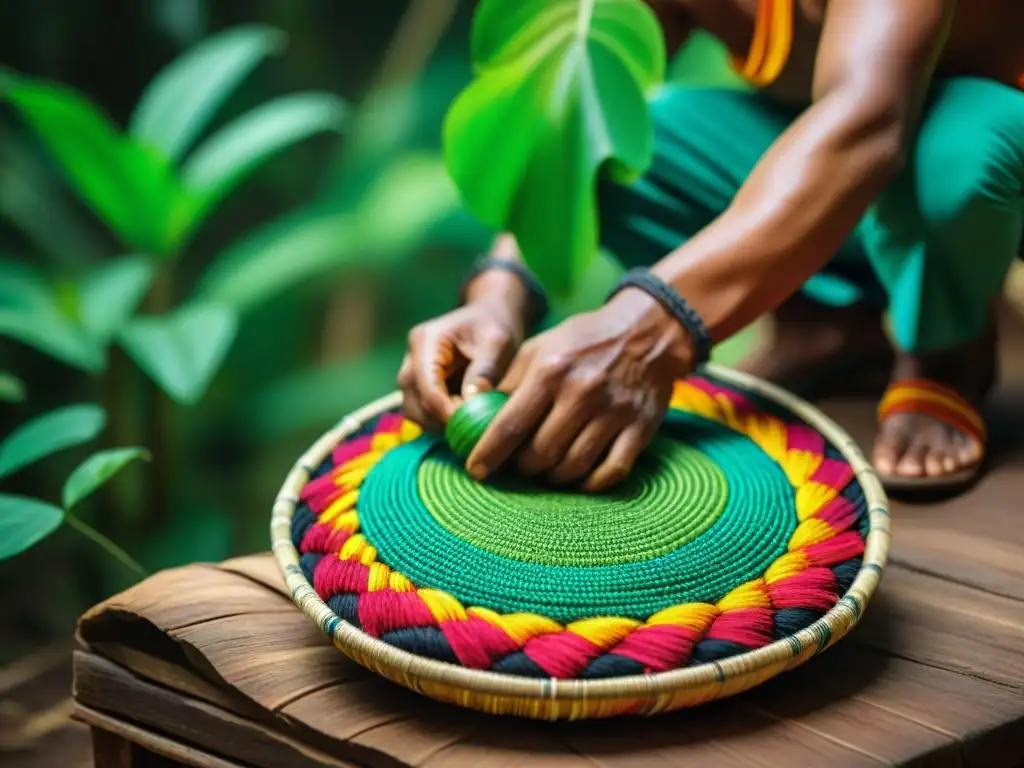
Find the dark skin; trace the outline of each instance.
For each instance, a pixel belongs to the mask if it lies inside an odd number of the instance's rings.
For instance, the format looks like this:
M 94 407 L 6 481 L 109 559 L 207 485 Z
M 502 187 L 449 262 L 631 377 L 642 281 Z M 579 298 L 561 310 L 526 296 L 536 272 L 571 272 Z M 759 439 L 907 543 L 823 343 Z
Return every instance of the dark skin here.
M 653 272 L 676 287 L 702 316 L 715 342 L 725 339 L 764 314 L 779 310 L 776 348 L 755 358 L 747 368 L 776 380 L 785 379 L 785 361 L 796 367 L 807 362 L 792 350 L 846 355 L 852 322 L 864 329 L 864 318 L 840 316 L 809 325 L 806 316 L 789 325 L 806 338 L 787 338 L 786 315 L 794 309 L 796 291 L 837 251 L 874 199 L 901 169 L 932 77 L 937 73 L 979 75 L 1013 85 L 1024 70 L 1024 5 L 1014 0 L 976 0 L 957 9 L 954 0 L 797 0 L 794 46 L 788 67 L 766 92 L 771 98 L 810 106 L 763 156 L 730 206 L 716 221 L 652 267 Z M 482 480 L 515 456 L 520 471 L 600 492 L 625 477 L 657 428 L 667 407 L 673 381 L 690 373 L 694 357 L 690 338 L 656 301 L 636 289 L 626 289 L 598 310 L 577 316 L 523 344 L 526 294 L 514 275 L 497 271 L 479 276 L 469 288 L 465 307 L 414 328 L 399 380 L 408 416 L 430 428 L 441 428 L 462 399 L 495 385 L 512 395 L 467 461 L 467 471 Z M 976 461 L 981 446 L 926 417 L 899 415 L 882 424 L 874 455 L 875 466 L 884 474 L 941 475 Z M 675 50 L 695 27 L 708 30 L 740 57 L 746 54 L 752 34 L 757 0 L 648 0 L 662 21 L 669 50 Z M 898 355 L 897 375 L 926 375 L 955 385 L 969 397 L 980 397 L 983 382 L 954 381 L 967 355 L 985 354 L 973 347 L 927 358 Z M 495 244 L 497 255 L 518 258 L 514 242 L 506 235 Z M 461 374 L 461 391 L 449 393 L 449 382 Z M 878 346 L 878 339 L 868 334 L 868 346 Z

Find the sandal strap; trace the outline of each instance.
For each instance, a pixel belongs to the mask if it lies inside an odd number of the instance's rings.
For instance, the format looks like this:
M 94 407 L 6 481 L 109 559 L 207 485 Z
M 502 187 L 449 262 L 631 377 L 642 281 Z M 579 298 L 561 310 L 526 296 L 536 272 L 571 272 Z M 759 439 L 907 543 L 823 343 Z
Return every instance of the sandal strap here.
M 934 381 L 923 379 L 895 381 L 886 391 L 879 405 L 878 418 L 880 422 L 895 414 L 910 413 L 929 416 L 976 440 L 983 445 L 987 437 L 987 427 L 979 411 L 954 389 Z

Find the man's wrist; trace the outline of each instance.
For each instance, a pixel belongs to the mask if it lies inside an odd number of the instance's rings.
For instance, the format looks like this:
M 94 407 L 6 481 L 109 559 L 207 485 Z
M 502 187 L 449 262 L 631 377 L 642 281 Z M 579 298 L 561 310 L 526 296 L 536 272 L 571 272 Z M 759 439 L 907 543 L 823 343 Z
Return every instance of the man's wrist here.
M 659 356 L 668 363 L 675 377 L 681 378 L 691 373 L 695 362 L 694 340 L 688 329 L 677 321 L 660 302 L 647 293 L 635 287 L 626 287 L 616 293 L 604 306 L 603 311 L 608 312 L 622 323 L 623 334 L 629 339 L 658 352 Z
M 479 260 L 467 277 L 462 287 L 461 300 L 463 304 L 486 302 L 490 304 L 496 303 L 509 311 L 526 326 L 531 326 L 543 320 L 548 311 L 547 297 L 540 284 L 519 260 L 490 257 Z
M 703 319 L 672 285 L 648 269 L 636 268 L 628 271 L 620 279 L 609 296 L 610 299 L 627 289 L 638 290 L 660 305 L 673 323 L 680 326 L 689 342 L 692 364 L 701 365 L 709 360 L 712 343 L 712 338 Z

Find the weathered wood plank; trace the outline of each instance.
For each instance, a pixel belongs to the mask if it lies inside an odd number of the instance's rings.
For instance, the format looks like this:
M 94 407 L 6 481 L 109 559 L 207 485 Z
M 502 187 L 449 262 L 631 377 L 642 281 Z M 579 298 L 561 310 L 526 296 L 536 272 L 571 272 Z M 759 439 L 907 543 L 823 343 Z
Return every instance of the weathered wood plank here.
M 250 768 L 239 763 L 210 755 L 192 747 L 177 743 L 161 735 L 82 705 L 77 705 L 75 719 L 120 739 L 181 764 L 198 768 Z M 106 768 L 101 764 L 97 763 L 96 768 Z M 105 753 L 100 756 L 105 758 Z
M 204 753 L 269 768 L 350 768 L 351 764 L 321 752 L 273 729 L 175 691 L 171 691 L 140 679 L 121 667 L 91 653 L 78 651 L 75 655 L 76 697 L 79 704 L 99 712 L 113 713 L 161 737 L 171 739 L 191 748 L 201 748 Z
M 290 598 L 285 582 L 273 557 L 267 553 L 244 556 L 230 559 L 215 566 L 220 569 L 245 576 L 251 580 Z
M 161 630 L 168 631 L 226 616 L 248 615 L 258 613 L 293 613 L 295 609 L 290 600 L 236 575 L 213 568 L 201 566 L 191 566 L 164 571 L 89 610 L 79 619 L 79 633 L 87 643 L 91 633 L 102 633 L 101 623 L 118 612 L 145 617 Z
M 926 666 L 849 642 L 837 647 L 805 665 L 754 690 L 736 700 L 738 706 L 752 705 L 776 717 L 786 718 L 843 743 L 852 744 L 884 760 L 901 765 L 927 759 L 926 765 L 945 766 L 973 765 L 1007 768 L 1015 764 L 1007 757 L 1016 754 L 1015 746 L 1024 741 L 1024 698 L 1007 688 L 963 675 Z
M 372 675 L 337 650 L 303 614 L 296 610 L 289 613 L 256 616 L 250 615 L 228 616 L 170 631 L 169 636 L 194 648 L 224 681 L 266 709 L 275 710 L 306 694 L 328 685 L 350 680 L 368 680 Z
M 989 681 L 1024 695 L 1024 602 L 991 594 L 977 589 L 894 566 L 888 568 L 882 584 L 860 625 L 846 641 L 870 645 L 893 655 L 926 665 Z

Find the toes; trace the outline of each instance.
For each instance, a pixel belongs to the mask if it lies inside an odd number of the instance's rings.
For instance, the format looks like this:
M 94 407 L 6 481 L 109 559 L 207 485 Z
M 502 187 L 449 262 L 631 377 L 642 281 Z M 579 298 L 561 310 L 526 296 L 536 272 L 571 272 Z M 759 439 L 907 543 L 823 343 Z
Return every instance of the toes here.
M 907 450 L 896 466 L 896 474 L 908 477 L 920 477 L 924 475 L 925 469 L 925 459 L 932 445 L 925 435 L 919 435 L 912 440 Z
M 945 467 L 946 460 L 951 458 L 948 445 L 933 446 L 928 451 L 924 460 L 924 464 L 925 474 L 930 477 L 937 477 L 948 471 Z
M 964 437 L 962 444 L 957 452 L 957 458 L 961 467 L 969 466 L 980 461 L 982 454 L 981 444 L 976 439 Z
M 960 449 L 955 449 L 948 452 L 945 452 L 942 458 L 942 469 L 945 474 L 950 474 L 956 471 L 961 466 L 961 462 L 958 459 Z
M 873 455 L 873 463 L 877 471 L 884 475 L 894 475 L 896 467 L 906 448 L 909 436 L 907 430 L 895 424 L 884 425 L 877 439 Z

